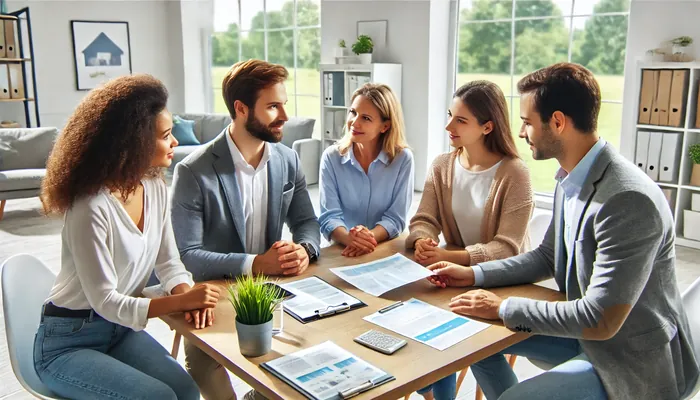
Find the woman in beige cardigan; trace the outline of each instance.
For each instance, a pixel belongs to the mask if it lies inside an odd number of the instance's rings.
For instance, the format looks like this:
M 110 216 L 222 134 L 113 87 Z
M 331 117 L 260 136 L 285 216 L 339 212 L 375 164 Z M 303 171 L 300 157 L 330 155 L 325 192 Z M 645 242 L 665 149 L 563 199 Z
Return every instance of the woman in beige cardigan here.
M 448 111 L 449 121 L 446 127 L 454 151 L 438 156 L 433 163 L 425 184 L 420 206 L 409 227 L 410 233 L 406 242 L 407 248 L 415 248 L 415 259 L 425 266 L 441 261 L 448 261 L 464 265 L 473 265 L 486 261 L 505 258 L 519 254 L 526 246 L 526 232 L 534 204 L 529 171 L 519 156 L 510 130 L 506 99 L 499 87 L 489 81 L 473 81 L 462 86 L 456 91 Z M 419 391 L 427 399 L 455 399 L 456 375 L 452 374 Z M 458 246 L 460 250 L 448 250 L 438 246 L 441 231 L 448 245 Z

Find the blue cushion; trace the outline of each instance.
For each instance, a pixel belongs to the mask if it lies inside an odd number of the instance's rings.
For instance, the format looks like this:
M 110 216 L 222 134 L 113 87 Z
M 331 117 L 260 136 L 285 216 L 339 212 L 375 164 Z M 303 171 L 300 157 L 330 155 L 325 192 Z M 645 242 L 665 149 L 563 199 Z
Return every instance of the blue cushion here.
M 179 145 L 200 145 L 200 143 L 196 137 L 194 133 L 194 127 L 195 121 L 183 119 L 177 115 L 173 117 L 173 127 L 172 132 L 175 137 L 179 143 Z

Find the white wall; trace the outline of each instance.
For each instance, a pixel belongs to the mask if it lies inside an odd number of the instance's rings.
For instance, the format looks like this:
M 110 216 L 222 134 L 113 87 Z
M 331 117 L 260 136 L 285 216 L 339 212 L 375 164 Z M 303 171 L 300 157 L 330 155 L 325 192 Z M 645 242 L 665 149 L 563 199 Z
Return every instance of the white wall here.
M 132 68 L 134 73 L 149 73 L 163 81 L 170 93 L 169 109 L 176 112 L 184 111 L 186 87 L 185 81 L 183 33 L 181 18 L 180 1 L 108 1 L 104 0 L 78 1 L 53 0 L 49 1 L 8 1 L 8 10 L 13 11 L 26 6 L 30 7 L 40 113 L 42 126 L 62 126 L 87 92 L 76 90 L 70 20 L 128 21 L 129 25 Z M 5 102 L 0 108 L 0 119 L 12 118 L 23 123 L 24 119 L 20 105 L 7 106 Z
M 645 52 L 649 49 L 661 47 L 662 42 L 683 35 L 691 36 L 695 39 L 691 51 L 695 54 L 696 58 L 700 57 L 700 24 L 697 19 L 700 14 L 700 1 L 676 0 L 631 0 L 626 52 L 622 130 L 621 134 L 620 151 L 628 159 L 633 160 L 634 156 L 637 117 L 635 112 L 638 101 L 637 85 L 641 78 L 637 74 L 636 66 L 639 61 L 644 59 Z

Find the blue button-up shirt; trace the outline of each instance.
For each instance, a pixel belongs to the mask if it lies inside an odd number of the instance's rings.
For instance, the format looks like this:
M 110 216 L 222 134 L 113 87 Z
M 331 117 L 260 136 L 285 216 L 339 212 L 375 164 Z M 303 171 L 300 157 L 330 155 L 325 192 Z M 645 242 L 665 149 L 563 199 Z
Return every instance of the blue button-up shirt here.
M 346 154 L 341 156 L 336 145 L 327 149 L 322 156 L 320 171 L 320 201 L 321 215 L 319 219 L 322 234 L 329 240 L 332 232 L 339 227 L 344 227 L 348 230 L 357 225 L 363 225 L 370 229 L 380 224 L 388 233 L 390 238 L 396 237 L 405 229 L 407 216 L 412 200 L 414 185 L 414 165 L 412 152 L 407 149 L 399 152 L 391 162 L 387 153 L 382 151 L 370 165 L 367 173 L 364 172 L 351 147 Z

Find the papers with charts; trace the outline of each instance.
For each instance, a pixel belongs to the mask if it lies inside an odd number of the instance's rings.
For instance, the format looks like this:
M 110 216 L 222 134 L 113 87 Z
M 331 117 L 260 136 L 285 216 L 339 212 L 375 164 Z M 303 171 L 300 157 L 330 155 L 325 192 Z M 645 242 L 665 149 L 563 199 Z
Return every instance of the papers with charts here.
M 374 296 L 379 296 L 389 291 L 418 280 L 426 278 L 432 275 L 430 271 L 419 264 L 411 260 L 400 254 L 396 254 L 392 256 L 371 262 L 354 266 L 334 268 L 330 269 L 337 276 L 365 292 Z
M 490 325 L 464 317 L 413 298 L 386 312 L 377 312 L 364 318 L 365 320 L 442 351 L 479 332 L 489 327 Z
M 285 310 L 287 310 L 304 320 L 317 316 L 317 311 L 322 312 L 345 305 L 351 308 L 360 305 L 364 305 L 361 301 L 334 287 L 316 276 L 278 285 L 292 293 L 296 296 L 284 301 Z

